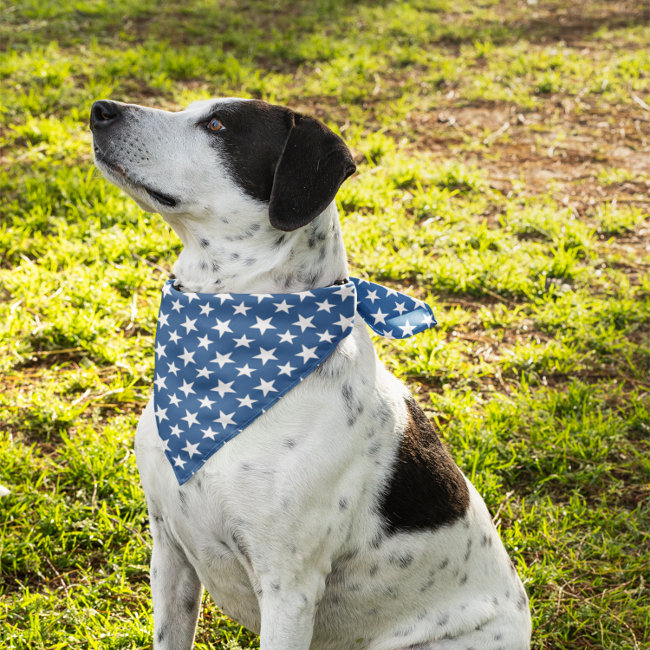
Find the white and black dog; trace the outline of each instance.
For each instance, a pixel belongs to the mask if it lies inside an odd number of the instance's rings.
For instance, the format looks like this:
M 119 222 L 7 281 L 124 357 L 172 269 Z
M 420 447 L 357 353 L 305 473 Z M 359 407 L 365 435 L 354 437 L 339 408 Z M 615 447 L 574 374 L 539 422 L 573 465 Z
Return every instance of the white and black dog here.
M 203 585 L 226 614 L 261 636 L 261 650 L 418 650 L 521 649 L 529 647 L 531 628 L 528 598 L 481 497 L 458 469 L 408 390 L 379 363 L 365 325 L 360 319 L 332 355 L 313 373 L 214 455 L 192 479 L 179 487 L 163 450 L 151 401 L 143 413 L 136 435 L 136 457 L 148 504 L 153 542 L 151 573 L 154 613 L 154 648 L 180 650 L 192 648 Z M 110 182 L 125 190 L 145 210 L 160 213 L 181 238 L 184 248 L 174 267 L 176 287 L 186 292 L 219 293 L 296 292 L 333 285 L 349 276 L 334 197 L 342 182 L 356 169 L 345 142 L 320 122 L 285 108 L 254 100 L 220 99 L 198 102 L 178 113 L 102 100 L 92 106 L 91 120 L 96 164 Z

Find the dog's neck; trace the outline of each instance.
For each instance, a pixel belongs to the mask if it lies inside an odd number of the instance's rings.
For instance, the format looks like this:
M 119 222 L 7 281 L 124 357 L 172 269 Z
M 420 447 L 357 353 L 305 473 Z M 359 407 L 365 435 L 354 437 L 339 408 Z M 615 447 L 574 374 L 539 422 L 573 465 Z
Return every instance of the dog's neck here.
M 330 285 L 347 277 L 347 263 L 336 206 L 333 202 L 310 224 L 291 232 L 282 232 L 272 227 L 263 215 L 248 224 L 237 224 L 236 231 L 226 219 L 214 224 L 188 220 L 168 220 L 185 245 L 173 269 L 178 288 L 184 291 L 214 293 L 253 293 L 296 292 Z

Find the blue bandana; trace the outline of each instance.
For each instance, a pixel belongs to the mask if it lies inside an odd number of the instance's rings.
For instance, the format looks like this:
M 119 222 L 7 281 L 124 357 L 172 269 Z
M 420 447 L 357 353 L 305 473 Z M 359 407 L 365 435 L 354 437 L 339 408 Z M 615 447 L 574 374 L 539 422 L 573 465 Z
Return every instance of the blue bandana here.
M 436 325 L 431 308 L 425 303 L 388 288 L 352 277 L 347 283 L 298 293 L 278 294 L 227 294 L 183 293 L 175 289 L 171 280 L 164 284 L 157 327 L 154 390 L 155 419 L 165 452 L 180 485 L 184 483 L 223 445 L 243 430 L 322 363 L 351 331 L 357 311 L 376 333 L 391 338 L 406 338 Z

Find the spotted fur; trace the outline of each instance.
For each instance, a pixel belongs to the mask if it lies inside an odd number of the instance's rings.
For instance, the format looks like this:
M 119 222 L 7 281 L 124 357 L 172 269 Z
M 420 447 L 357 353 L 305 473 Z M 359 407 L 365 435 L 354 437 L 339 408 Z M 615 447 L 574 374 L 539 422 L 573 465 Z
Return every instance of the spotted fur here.
M 261 650 L 415 650 L 520 649 L 529 647 L 530 619 L 527 597 L 480 496 L 455 465 L 421 410 L 402 384 L 379 363 L 365 326 L 357 321 L 352 332 L 321 367 L 207 461 L 199 473 L 179 488 L 158 438 L 151 402 L 141 417 L 136 436 L 136 457 L 148 504 L 153 542 L 151 576 L 154 610 L 154 649 L 189 650 L 192 646 L 203 586 L 223 611 L 261 636 Z M 91 117 L 96 163 L 108 179 L 129 193 L 146 210 L 160 212 L 181 238 L 184 248 L 173 268 L 177 283 L 184 291 L 261 293 L 295 291 L 329 285 L 348 277 L 347 263 L 333 196 L 355 165 L 343 142 L 321 123 L 284 108 L 253 101 L 228 99 L 199 102 L 178 114 L 107 101 L 95 103 Z

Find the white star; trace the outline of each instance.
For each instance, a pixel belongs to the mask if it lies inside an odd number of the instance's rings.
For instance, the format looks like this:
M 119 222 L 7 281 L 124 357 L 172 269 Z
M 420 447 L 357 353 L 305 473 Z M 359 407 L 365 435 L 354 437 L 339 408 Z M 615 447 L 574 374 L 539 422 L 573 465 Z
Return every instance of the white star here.
M 177 298 L 172 304 L 172 309 L 178 312 L 181 310 L 182 306 L 179 300 Z
M 277 348 L 275 348 L 268 350 L 260 347 L 260 353 L 252 358 L 259 359 L 262 361 L 262 365 L 265 365 L 267 361 L 273 360 L 277 360 L 277 358 L 274 354 Z
M 293 323 L 294 326 L 299 326 L 304 334 L 305 329 L 310 327 L 315 328 L 311 321 L 313 320 L 313 316 L 306 318 L 301 314 L 297 322 Z
M 395 310 L 399 312 L 400 315 L 402 315 L 404 311 L 408 311 L 408 310 L 403 302 L 396 302 L 394 308 Z
M 379 298 L 377 295 L 376 289 L 371 291 L 368 291 L 366 295 L 366 299 L 372 301 L 370 302 L 374 305 L 375 300 L 378 300 Z
M 230 320 L 224 321 L 217 319 L 217 325 L 211 328 L 219 331 L 219 337 L 221 338 L 224 333 L 228 332 L 233 333 L 229 326 Z
M 208 427 L 207 429 L 201 430 L 204 435 L 202 436 L 205 438 L 209 438 L 213 440 L 215 435 L 218 435 L 218 432 L 212 430 L 212 427 Z
M 247 315 L 247 311 L 251 309 L 251 307 L 250 306 L 246 306 L 244 301 L 243 301 L 238 305 L 234 306 L 234 314 L 240 314 L 245 316 Z
M 165 283 L 162 290 L 163 295 L 165 295 L 166 296 L 171 294 L 171 288 L 169 284 L 170 283 Z
M 179 355 L 179 358 L 183 359 L 184 363 L 185 367 L 186 366 L 190 363 L 196 363 L 193 358 L 195 353 L 195 351 L 189 352 L 185 347 L 183 348 L 184 352 L 183 354 Z
M 333 334 L 330 334 L 328 330 L 326 330 L 326 331 L 322 333 L 318 333 L 319 338 L 320 342 L 325 342 L 330 343 L 335 338 Z
M 233 338 L 233 339 L 236 343 L 236 347 L 244 347 L 249 348 L 251 343 L 255 339 L 250 339 L 244 334 L 239 338 Z
M 254 297 L 257 297 L 258 301 L 258 304 L 260 304 L 264 298 L 270 298 L 274 297 L 270 294 L 250 294 Z
M 293 344 L 293 340 L 298 335 L 291 334 L 289 330 L 288 330 L 283 334 L 279 334 L 280 342 L 286 342 L 290 344 Z
M 189 383 L 185 380 L 183 380 L 183 384 L 179 387 L 179 390 L 184 393 L 186 398 L 188 397 L 190 393 L 195 393 L 195 392 L 192 388 L 194 382 Z
M 174 362 L 166 364 L 168 365 L 169 374 L 170 372 L 176 376 L 178 376 L 177 375 L 179 368 L 177 367 L 176 366 Z
M 219 392 L 220 396 L 223 398 L 226 393 L 236 393 L 231 387 L 234 382 L 233 381 L 229 382 L 223 382 L 220 378 L 218 385 L 210 390 Z
M 215 358 L 210 361 L 214 363 L 218 363 L 220 368 L 223 368 L 224 365 L 230 363 L 234 363 L 234 361 L 230 359 L 231 353 L 230 352 L 224 355 L 218 352 L 217 352 Z
M 205 303 L 200 307 L 200 311 L 202 315 L 209 316 L 210 313 L 213 309 L 209 303 Z
M 207 369 L 209 368 L 205 367 L 204 368 L 197 370 L 197 378 L 199 377 L 203 377 L 207 379 L 209 379 L 209 375 L 213 374 L 214 371 L 212 371 Z
M 295 356 L 299 356 L 303 357 L 303 362 L 306 363 L 308 359 L 313 358 L 317 359 L 318 358 L 314 351 L 316 350 L 316 346 L 312 347 L 313 348 L 308 348 L 304 345 L 302 345 L 302 352 L 296 354 Z
M 174 331 L 170 332 L 169 336 L 170 340 L 174 342 L 174 343 L 178 343 L 180 337 L 177 333 L 175 329 Z
M 262 319 L 258 316 L 256 316 L 256 324 L 251 326 L 251 328 L 255 328 L 259 329 L 260 333 L 263 335 L 267 329 L 276 329 L 271 323 L 270 325 L 271 317 L 266 319 Z
M 186 415 L 181 418 L 183 420 L 187 422 L 188 426 L 192 427 L 191 426 L 198 423 L 197 416 L 198 412 L 191 413 L 190 411 L 186 409 L 185 411 Z
M 198 338 L 198 347 L 202 347 L 207 350 L 209 346 L 212 342 L 206 334 L 205 336 L 201 337 Z
M 175 395 L 177 394 L 172 394 L 169 398 L 170 403 L 177 407 L 179 406 L 180 402 L 179 398 Z
M 198 299 L 198 295 L 196 293 L 190 292 L 188 293 L 186 293 L 185 296 L 190 304 L 194 299 Z
M 286 299 L 282 299 L 284 300 L 280 303 L 273 303 L 276 308 L 276 313 L 281 311 L 287 313 L 288 315 L 290 309 L 294 307 L 294 305 L 289 305 L 286 301 Z
M 338 325 L 344 330 L 349 328 L 353 326 L 354 320 L 354 315 L 348 318 L 345 318 L 342 314 L 339 319 L 339 320 L 333 324 Z
M 169 452 L 170 450 L 167 439 L 161 439 L 162 447 L 163 451 L 165 451 Z
M 245 406 L 251 408 L 253 407 L 253 404 L 258 400 L 252 400 L 248 394 L 243 398 L 235 398 L 239 401 L 240 405 L 239 403 L 240 408 Z
M 355 296 L 356 292 L 355 288 L 353 283 L 348 283 L 350 284 L 341 285 L 336 292 L 338 296 L 339 294 L 342 298 L 344 300 L 351 296 Z
M 157 356 L 160 357 L 167 356 L 165 352 L 166 345 L 163 345 L 157 342 L 155 351 Z
M 238 371 L 238 376 L 246 375 L 247 377 L 251 377 L 251 373 L 255 371 L 252 367 L 251 369 L 247 363 L 243 366 L 235 369 Z
M 176 424 L 174 424 L 170 431 L 170 435 L 174 435 L 180 438 L 180 434 L 182 433 L 182 429 Z
M 187 461 L 182 460 L 179 455 L 178 457 L 174 457 L 174 465 L 183 469 Z
M 164 409 L 160 407 L 157 407 L 155 413 L 156 417 L 160 423 L 163 420 L 167 420 L 169 419 L 166 414 L 167 409 L 166 408 Z
M 318 302 L 315 304 L 319 306 L 317 311 L 321 311 L 323 310 L 327 312 L 328 313 L 330 313 L 331 309 L 335 305 L 331 304 L 327 299 L 322 302 Z
M 301 302 L 307 297 L 314 297 L 314 294 L 310 291 L 305 291 L 299 293 L 300 300 Z
M 399 326 L 404 336 L 411 336 L 413 333 L 414 328 L 415 330 L 415 325 L 411 325 L 408 320 L 406 320 L 404 325 Z
M 254 388 L 262 391 L 265 397 L 270 392 L 277 392 L 277 389 L 273 388 L 274 380 L 269 382 L 262 379 L 260 381 L 260 385 Z
M 168 319 L 169 315 L 168 314 L 160 313 L 158 319 L 158 323 L 161 327 L 164 326 L 168 326 Z
M 209 409 L 215 402 L 214 400 L 210 400 L 208 396 L 207 395 L 203 398 L 198 400 L 200 405 L 200 407 Z
M 233 412 L 229 414 L 225 414 L 220 409 L 219 414 L 219 418 L 215 418 L 215 421 L 220 423 L 224 429 L 225 429 L 228 424 L 235 424 L 235 423 L 232 417 L 235 413 Z
M 220 300 L 221 301 L 220 304 L 223 305 L 225 301 L 230 300 L 232 300 L 232 296 L 229 294 L 218 294 L 217 296 Z
M 193 444 L 188 441 L 186 441 L 186 446 L 182 449 L 190 456 L 190 460 L 193 456 L 194 455 L 199 454 L 200 456 L 200 452 L 198 452 L 199 443 L 195 443 Z
M 159 375 L 158 375 L 154 381 L 155 384 L 159 391 L 163 388 L 166 388 L 166 378 Z
M 379 322 L 386 325 L 385 320 L 385 319 L 388 314 L 387 313 L 383 313 L 379 307 L 377 311 L 373 314 L 369 314 L 373 317 L 375 325 Z
M 289 362 L 285 363 L 287 364 L 282 365 L 278 365 L 279 374 L 285 374 L 290 377 L 292 371 L 296 369 L 295 367 L 291 366 Z

